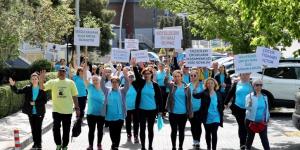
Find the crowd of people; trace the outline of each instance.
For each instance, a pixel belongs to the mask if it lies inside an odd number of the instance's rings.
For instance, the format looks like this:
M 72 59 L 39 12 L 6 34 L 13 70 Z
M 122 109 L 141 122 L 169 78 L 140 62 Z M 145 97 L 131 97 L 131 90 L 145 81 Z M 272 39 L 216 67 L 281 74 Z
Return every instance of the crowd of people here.
M 177 149 L 176 138 L 179 131 L 179 142 L 178 149 L 182 150 L 186 131 L 186 121 L 190 121 L 194 148 L 199 150 L 203 124 L 207 149 L 217 150 L 218 128 L 223 126 L 223 111 L 230 104 L 230 108 L 238 124 L 238 134 L 240 141 L 240 149 L 251 149 L 255 133 L 259 133 L 264 149 L 270 150 L 267 133 L 267 123 L 269 119 L 268 99 L 261 91 L 263 84 L 261 80 L 250 82 L 250 73 L 240 74 L 240 80 L 233 83 L 223 64 L 212 63 L 212 69 L 204 67 L 188 68 L 183 61 L 177 62 L 176 53 L 173 58 L 159 63 L 139 63 L 132 57 L 129 64 L 115 64 L 111 63 L 96 65 L 89 64 L 87 58 L 82 59 L 80 66 L 73 65 L 67 68 L 63 59 L 55 67 L 58 73 L 57 78 L 45 82 L 45 71 L 31 74 L 31 84 L 20 89 L 16 88 L 14 79 L 9 79 L 12 90 L 17 93 L 24 93 L 26 98 L 22 111 L 28 115 L 34 142 L 33 149 L 42 149 L 42 136 L 41 131 L 47 100 L 46 91 L 50 90 L 53 106 L 53 136 L 58 150 L 66 150 L 69 142 L 72 113 L 76 111 L 76 117 L 82 119 L 86 116 L 89 130 L 88 137 L 88 150 L 93 150 L 95 129 L 97 125 L 97 149 L 102 150 L 103 127 L 107 125 L 112 143 L 111 150 L 117 150 L 120 143 L 122 127 L 125 121 L 128 142 L 133 140 L 136 144 L 140 143 L 142 150 L 146 150 L 146 127 L 148 132 L 148 150 L 153 150 L 154 126 L 158 114 L 169 121 L 171 129 L 170 137 L 173 150 Z M 61 138 L 61 125 L 63 133 Z

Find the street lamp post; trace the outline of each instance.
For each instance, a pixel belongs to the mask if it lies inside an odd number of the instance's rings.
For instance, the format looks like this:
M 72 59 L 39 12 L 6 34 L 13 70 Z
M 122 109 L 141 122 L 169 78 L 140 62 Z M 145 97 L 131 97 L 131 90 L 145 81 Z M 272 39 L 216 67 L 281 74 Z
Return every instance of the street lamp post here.
M 79 8 L 79 0 L 76 0 L 75 3 L 75 7 L 76 21 L 76 27 L 80 27 L 80 23 Z M 80 66 L 80 46 L 76 45 L 76 51 L 77 61 L 77 65 Z
M 120 23 L 119 27 L 120 25 L 119 34 L 119 47 L 121 50 L 122 46 L 122 26 L 123 22 L 122 24 L 123 20 L 123 16 L 126 3 L 127 0 L 124 0 L 123 2 L 120 18 Z

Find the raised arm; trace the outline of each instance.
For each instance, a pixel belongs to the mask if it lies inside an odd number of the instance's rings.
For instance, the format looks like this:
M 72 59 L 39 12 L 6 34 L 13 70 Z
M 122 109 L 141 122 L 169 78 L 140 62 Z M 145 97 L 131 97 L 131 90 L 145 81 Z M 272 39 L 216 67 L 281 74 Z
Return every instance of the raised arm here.
M 89 85 L 89 79 L 87 77 L 87 64 L 85 61 L 83 69 L 83 75 L 84 83 L 86 87 Z
M 101 83 L 100 84 L 102 91 L 106 94 L 108 90 L 108 89 L 105 85 L 106 76 L 107 70 L 105 69 L 103 69 L 102 72 L 101 80 L 100 81 Z
M 136 60 L 136 58 L 131 58 L 131 64 L 133 67 L 134 74 L 136 79 L 137 83 L 141 83 L 139 82 L 143 80 L 140 73 L 138 71 Z
M 18 89 L 15 85 L 16 82 L 10 77 L 9 80 L 10 86 L 12 91 L 17 94 L 21 94 L 25 93 L 26 86 L 20 89 Z
M 121 90 L 124 95 L 126 94 L 129 88 L 130 84 L 129 85 L 128 71 L 129 70 L 125 69 L 124 68 L 123 73 L 125 81 L 125 82 L 124 86 Z

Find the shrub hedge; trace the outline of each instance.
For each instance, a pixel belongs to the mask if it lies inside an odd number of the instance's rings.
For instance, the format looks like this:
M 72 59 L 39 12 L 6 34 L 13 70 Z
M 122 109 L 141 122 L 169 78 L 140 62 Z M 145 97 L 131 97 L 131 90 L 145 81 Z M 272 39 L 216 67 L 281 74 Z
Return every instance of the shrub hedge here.
M 14 113 L 20 110 L 23 105 L 24 99 L 25 101 L 24 95 L 20 94 L 16 94 L 12 92 L 9 85 L 3 85 L 1 86 L 0 87 L 0 118 L 2 118 L 9 115 Z M 16 82 L 16 86 L 19 88 L 21 88 L 30 83 L 29 80 L 24 80 L 26 81 L 20 81 Z M 51 72 L 46 74 L 46 80 L 48 80 L 56 78 L 56 72 Z

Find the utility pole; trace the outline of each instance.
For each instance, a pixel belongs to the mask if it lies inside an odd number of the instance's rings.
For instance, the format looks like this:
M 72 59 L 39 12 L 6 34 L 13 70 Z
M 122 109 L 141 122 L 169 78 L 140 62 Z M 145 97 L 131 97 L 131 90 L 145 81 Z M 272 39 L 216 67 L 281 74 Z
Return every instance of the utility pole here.
M 120 18 L 120 23 L 119 27 L 120 25 L 119 34 L 119 47 L 121 50 L 122 46 L 122 26 L 123 22 L 122 24 L 123 20 L 123 16 L 126 3 L 127 0 L 124 0 L 123 2 Z
M 75 7 L 76 21 L 76 27 L 80 27 L 80 23 L 79 8 L 79 0 L 76 0 L 75 3 Z M 76 51 L 77 61 L 77 65 L 80 66 L 80 46 L 78 45 L 76 45 Z

